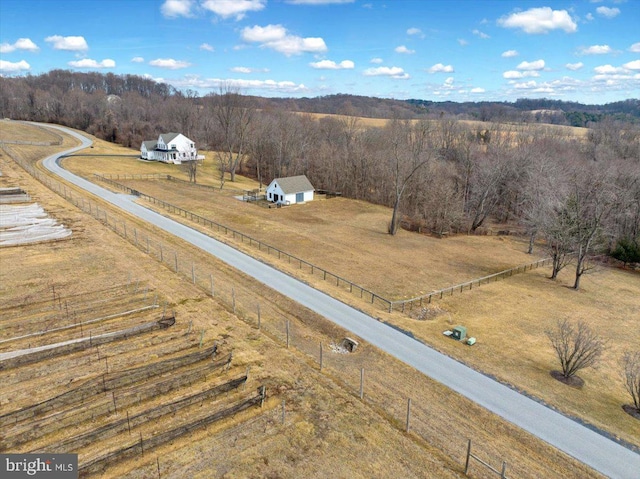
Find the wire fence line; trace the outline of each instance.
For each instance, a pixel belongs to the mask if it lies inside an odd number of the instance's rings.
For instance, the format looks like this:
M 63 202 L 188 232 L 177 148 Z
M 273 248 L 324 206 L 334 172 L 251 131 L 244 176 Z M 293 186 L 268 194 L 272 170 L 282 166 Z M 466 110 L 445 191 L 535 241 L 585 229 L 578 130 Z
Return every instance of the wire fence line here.
M 243 243 L 248 242 L 249 246 L 254 246 L 270 255 L 277 255 L 280 260 L 284 259 L 290 264 L 294 264 L 315 276 L 321 276 L 324 281 L 335 282 L 336 286 L 342 288 L 374 305 L 381 307 L 389 312 L 411 310 L 415 307 L 421 307 L 425 304 L 430 304 L 433 300 L 442 299 L 455 293 L 461 293 L 491 282 L 505 279 L 514 275 L 553 263 L 551 258 L 546 258 L 505 270 L 476 279 L 431 292 L 421 296 L 402 300 L 392 300 L 384 297 L 360 285 L 305 260 L 227 226 L 155 197 L 141 192 L 120 183 L 104 175 L 94 174 L 94 177 L 114 187 L 160 206 L 170 212 L 225 234 L 239 240 Z M 124 179 L 170 179 L 191 183 L 167 175 L 122 175 Z
M 316 340 L 318 332 L 323 335 L 322 321 L 327 321 L 319 317 L 310 322 L 307 318 L 301 319 L 283 310 L 275 303 L 257 300 L 251 285 L 217 280 L 217 271 L 203 265 L 184 251 L 168 246 L 156 237 L 95 202 L 87 199 L 65 185 L 40 172 L 27 163 L 15 160 L 38 180 L 82 210 L 97 219 L 140 250 L 192 283 L 240 319 L 285 348 L 296 350 L 306 363 L 316 364 L 320 372 L 339 384 L 346 391 L 359 398 L 397 428 L 416 437 L 441 451 L 463 470 L 464 465 L 460 460 L 470 438 L 484 457 L 504 456 L 504 452 L 498 450 L 483 437 L 469 437 L 475 435 L 468 422 L 452 423 L 446 420 L 448 405 L 433 401 L 429 379 L 414 371 L 417 381 L 404 384 L 385 368 L 371 364 L 366 355 L 347 353 L 339 344 L 340 337 L 326 345 Z M 532 472 L 516 460 L 509 460 L 513 476 L 531 476 Z M 528 452 L 513 446 L 509 451 L 512 456 L 526 461 Z

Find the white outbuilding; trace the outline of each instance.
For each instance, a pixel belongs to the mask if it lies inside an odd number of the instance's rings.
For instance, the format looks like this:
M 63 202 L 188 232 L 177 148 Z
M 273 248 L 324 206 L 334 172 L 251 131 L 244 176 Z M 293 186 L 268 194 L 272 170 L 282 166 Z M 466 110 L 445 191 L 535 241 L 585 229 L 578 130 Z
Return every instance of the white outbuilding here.
M 157 140 L 143 141 L 141 145 L 141 159 L 160 161 L 167 163 L 180 164 L 184 162 L 204 159 L 204 156 L 197 154 L 197 150 L 194 142 L 182 134 L 172 132 L 160 134 Z
M 266 193 L 266 199 L 271 202 L 283 205 L 289 205 L 311 201 L 314 199 L 314 192 L 315 190 L 313 186 L 305 175 L 300 175 L 291 177 L 277 178 L 272 181 L 267 188 Z

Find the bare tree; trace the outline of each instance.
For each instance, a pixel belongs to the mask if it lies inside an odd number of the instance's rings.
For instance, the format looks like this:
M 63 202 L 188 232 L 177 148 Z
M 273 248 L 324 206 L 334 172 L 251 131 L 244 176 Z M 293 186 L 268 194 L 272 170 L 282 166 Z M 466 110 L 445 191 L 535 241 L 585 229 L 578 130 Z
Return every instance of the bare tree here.
M 597 365 L 605 348 L 606 344 L 605 340 L 589 328 L 587 324 L 582 321 L 578 321 L 575 325 L 565 319 L 557 322 L 555 329 L 545 331 L 556 353 L 562 369 L 562 376 L 566 379 L 570 379 L 580 370 Z
M 183 161 L 180 166 L 181 170 L 185 172 L 188 176 L 190 182 L 196 183 L 197 173 L 200 161 L 198 160 L 191 160 L 189 161 Z
M 631 396 L 635 408 L 638 413 L 640 413 L 640 351 L 633 352 L 627 351 L 624 355 L 621 362 L 623 370 L 622 373 L 625 387 Z
M 409 182 L 414 176 L 416 172 L 428 163 L 430 159 L 428 144 L 430 125 L 425 121 L 412 125 L 409 121 L 392 120 L 388 126 L 391 145 L 391 166 L 394 185 L 394 194 L 392 218 L 389 227 L 389 234 L 396 235 L 399 225 L 399 211 L 402 197 Z
M 248 146 L 250 127 L 253 115 L 253 109 L 247 103 L 238 90 L 230 85 L 225 85 L 220 88 L 220 93 L 215 99 L 213 107 L 213 114 L 217 121 L 219 140 L 218 162 L 225 165 L 225 169 L 230 175 L 230 181 L 235 181 L 236 171 L 246 152 Z

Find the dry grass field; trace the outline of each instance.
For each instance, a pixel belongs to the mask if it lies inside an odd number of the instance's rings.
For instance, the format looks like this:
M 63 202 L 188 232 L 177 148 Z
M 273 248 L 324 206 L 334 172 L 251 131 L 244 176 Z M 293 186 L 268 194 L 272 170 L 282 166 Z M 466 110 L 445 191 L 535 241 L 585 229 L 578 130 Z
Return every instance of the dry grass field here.
M 248 410 L 220 423 L 197 430 L 135 458 L 111 464 L 103 477 L 159 477 L 195 477 L 390 477 L 462 477 L 466 438 L 473 438 L 475 448 L 497 467 L 504 458 L 513 477 L 596 477 L 592 471 L 364 343 L 354 355 L 326 354 L 324 371 L 319 372 L 314 347 L 338 340 L 348 334 L 198 251 L 139 224 L 139 230 L 177 248 L 215 273 L 218 284 L 233 285 L 239 302 L 261 301 L 263 334 L 251 322 L 234 316 L 227 301 L 213 298 L 88 215 L 31 179 L 4 154 L 0 160 L 1 186 L 21 185 L 52 215 L 75 231 L 70 241 L 0 249 L 0 301 L 4 313 L 34 317 L 28 305 L 55 292 L 69 301 L 115 287 L 130 291 L 143 285 L 178 315 L 174 328 L 103 347 L 111 372 L 159 360 L 184 349 L 197 350 L 201 332 L 205 346 L 217 341 L 222 353 L 233 350 L 233 366 L 227 376 L 250 370 L 246 394 L 266 383 L 268 399 L 263 410 Z M 385 234 L 389 213 L 386 209 L 342 199 L 325 200 L 275 211 L 236 201 L 237 189 L 251 189 L 256 185 L 246 180 L 206 194 L 165 181 L 126 182 L 136 188 L 228 225 L 343 276 L 374 291 L 400 299 L 529 261 L 522 243 L 510 237 L 462 237 L 440 240 L 403 232 L 394 239 Z M 549 377 L 548 372 L 554 365 L 542 332 L 551 319 L 544 316 L 563 304 L 562 314 L 577 313 L 579 303 L 592 316 L 610 313 L 602 322 L 620 320 L 619 301 L 625 302 L 630 323 L 637 322 L 633 296 L 639 289 L 637 275 L 607 269 L 585 280 L 584 291 L 575 292 L 547 281 L 541 269 L 440 301 L 434 319 L 418 322 L 398 313 L 389 314 L 373 309 L 374 314 L 405 329 L 447 353 L 515 385 L 572 414 L 586 418 L 637 445 L 639 433 L 632 423 L 626 430 L 615 411 L 625 399 L 613 371 L 585 372 L 586 388 L 561 401 L 568 391 Z M 0 416 L 20 406 L 11 399 L 26 402 L 32 399 L 3 384 L 24 384 L 42 399 L 64 390 L 79 377 L 97 375 L 102 363 L 85 352 L 0 373 Z M 89 177 L 94 173 L 159 173 L 180 176 L 178 167 L 121 158 L 66 158 L 65 167 Z M 371 307 L 344 291 L 243 245 L 236 245 L 365 310 Z M 460 322 L 480 341 L 472 349 L 443 339 L 440 331 Z M 603 382 L 595 376 L 611 377 L 610 419 L 591 389 Z M 80 432 L 72 427 L 45 436 L 21 451 L 55 444 Z M 11 145 L 11 151 L 34 163 L 51 152 L 50 148 Z M 88 458 L 132 441 L 127 433 L 85 450 Z M 294 349 L 286 349 L 279 334 L 283 317 L 292 321 Z M 402 432 L 407 397 L 413 397 L 415 423 L 410 434 Z M 607 356 L 609 366 L 623 347 L 637 343 L 637 331 L 619 335 L 618 349 Z M 180 417 L 137 429 L 146 436 L 179 423 Z M 210 154 L 198 181 L 218 185 Z M 127 150 L 98 142 L 90 153 L 132 154 Z M 368 370 L 364 402 L 358 398 L 359 368 Z M 101 425 L 124 418 L 123 410 L 103 416 Z M 181 388 L 167 400 L 196 392 L 195 388 Z M 472 467 L 473 477 L 489 477 L 479 466 Z M 286 423 L 280 424 L 280 405 L 286 401 Z M 157 404 L 150 400 L 134 406 L 146 410 Z M 20 130 L 25 138 L 39 136 L 39 132 Z M 618 295 L 604 300 L 595 292 Z M 45 388 L 36 379 L 48 374 Z M 590 399 L 573 411 L 582 396 Z M 614 322 L 606 333 L 617 334 Z M 615 292 L 621 281 L 627 291 Z M 146 320 L 129 317 L 127 324 Z

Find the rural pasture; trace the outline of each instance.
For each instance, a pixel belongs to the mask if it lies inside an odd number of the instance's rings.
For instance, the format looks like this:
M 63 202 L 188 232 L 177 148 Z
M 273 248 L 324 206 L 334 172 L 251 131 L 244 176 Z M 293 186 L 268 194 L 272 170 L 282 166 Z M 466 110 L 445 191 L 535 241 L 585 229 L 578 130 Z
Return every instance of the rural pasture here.
M 328 470 L 339 477 L 350 476 L 461 477 L 466 439 L 472 437 L 480 452 L 497 466 L 503 458 L 517 477 L 594 477 L 594 472 L 363 343 L 355 355 L 331 355 L 326 347 L 324 371 L 317 370 L 317 345 L 339 341 L 346 333 L 198 252 L 137 224 L 140 231 L 178 249 L 202 267 L 215 271 L 217 284 L 235 286 L 235 298 L 249 311 L 260 301 L 264 330 L 257 331 L 254 316 L 240 321 L 222 296 L 213 298 L 90 216 L 31 179 L 2 152 L 2 182 L 20 184 L 75 234 L 70 241 L 0 249 L 2 312 L 20 318 L 39 318 L 33 304 L 48 301 L 59 324 L 84 323 L 80 310 L 90 308 L 92 294 L 120 291 L 120 300 L 137 304 L 157 303 L 158 308 L 123 319 L 117 328 L 141 324 L 162 317 L 164 308 L 177 316 L 175 326 L 99 347 L 101 357 L 92 349 L 0 372 L 0 383 L 14 385 L 0 391 L 0 416 L 70 390 L 79 380 L 146 366 L 218 345 L 217 357 L 234 352 L 230 368 L 196 386 L 183 384 L 165 396 L 132 403 L 129 417 L 144 417 L 156 408 L 204 392 L 204 387 L 248 375 L 247 385 L 221 399 L 227 404 L 253 395 L 261 384 L 268 386 L 264 408 L 250 408 L 222 422 L 208 425 L 164 444 L 108 465 L 104 477 L 212 477 L 295 477 L 325 477 Z M 238 190 L 255 188 L 251 181 L 244 179 L 200 199 L 191 187 L 181 191 L 167 182 L 126 182 L 144 192 L 162 197 L 304 258 L 371 289 L 402 299 L 532 260 L 516 237 L 460 237 L 440 240 L 404 232 L 393 239 L 384 233 L 389 210 L 339 198 L 274 211 L 235 200 Z M 595 424 L 603 423 L 611 433 L 637 445 L 638 427 L 616 413 L 625 398 L 614 372 L 596 371 L 609 379 L 613 423 L 596 408 L 602 403 L 584 402 L 592 409 L 572 412 L 573 403 L 560 401 L 568 390 L 556 387 L 547 372 L 555 366 L 541 331 L 550 318 L 539 319 L 559 304 L 566 304 L 563 313 L 576 312 L 576 304 L 584 303 L 586 315 L 610 311 L 609 321 L 616 317 L 614 300 L 622 298 L 630 322 L 636 321 L 633 296 L 639 289 L 637 274 L 603 268 L 585 282 L 581 293 L 547 281 L 541 269 L 434 303 L 432 316 L 423 321 L 373 308 L 370 312 L 406 330 L 443 351 Z M 125 412 L 115 409 L 125 390 L 69 408 L 71 414 L 89 418 L 91 408 L 108 408 L 97 424 L 88 419 L 73 428 L 61 428 L 21 445 L 21 451 L 66 444 L 108 424 L 124 424 Z M 139 162 L 131 158 L 75 158 L 65 159 L 65 167 L 88 177 L 95 173 L 119 174 L 146 173 L 180 174 L 177 167 Z M 172 417 L 109 437 L 85 449 L 87 462 L 136 442 L 135 432 L 146 438 L 184 426 L 189 421 L 179 413 Z M 366 311 L 370 306 L 338 288 L 241 244 L 235 245 Z M 444 339 L 440 332 L 452 324 L 465 324 L 480 342 L 471 349 Z M 12 145 L 12 152 L 33 163 L 47 155 L 45 147 Z M 416 432 L 403 433 L 402 420 L 407 397 L 414 397 Z M 284 317 L 291 321 L 294 347 L 286 350 L 280 334 Z M 574 392 L 577 399 L 594 394 L 588 387 L 597 383 L 594 371 L 586 371 L 586 389 Z M 217 184 L 209 156 L 198 182 Z M 368 371 L 364 402 L 357 397 L 359 369 Z M 99 141 L 91 152 L 131 153 Z M 547 309 L 536 294 L 558 295 Z M 631 332 L 620 339 L 620 350 L 638 338 Z M 105 333 L 117 329 L 107 320 L 100 326 Z M 282 425 L 279 408 L 285 400 L 287 415 Z M 597 287 L 602 296 L 585 299 Z M 485 477 L 486 471 L 473 469 L 474 477 Z M 529 308 L 529 317 L 523 317 L 519 305 Z M 518 358 L 524 346 L 531 359 Z M 118 302 L 105 302 L 105 311 Z M 52 383 L 43 388 L 40 377 Z M 529 293 L 529 305 L 521 301 Z M 21 391 L 36 391 L 34 397 Z

